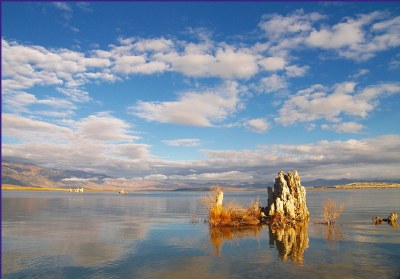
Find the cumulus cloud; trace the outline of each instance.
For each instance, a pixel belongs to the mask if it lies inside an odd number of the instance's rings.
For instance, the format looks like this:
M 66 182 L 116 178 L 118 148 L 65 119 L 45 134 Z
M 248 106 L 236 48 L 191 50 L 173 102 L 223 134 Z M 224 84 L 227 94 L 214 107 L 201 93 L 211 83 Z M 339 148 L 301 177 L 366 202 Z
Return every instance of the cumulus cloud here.
M 226 79 L 233 79 L 237 78 L 242 79 L 250 78 L 258 72 L 257 55 L 246 49 L 236 49 L 232 46 L 215 47 L 210 49 L 208 44 L 204 46 L 198 45 L 188 44 L 184 52 L 182 54 L 175 51 L 164 54 L 157 54 L 156 58 L 171 65 L 172 70 L 179 72 L 187 76 L 200 77 L 220 77 Z
M 148 146 L 143 144 L 102 142 L 88 139 L 84 141 L 65 141 L 61 138 L 53 137 L 52 140 L 48 137 L 39 142 L 35 140 L 11 144 L 6 143 L 2 145 L 3 158 L 35 163 L 40 165 L 68 169 L 78 169 L 115 176 L 131 178 L 140 176 L 147 180 L 158 180 L 202 182 L 209 181 L 226 181 L 233 184 L 239 182 L 267 182 L 271 181 L 279 169 L 298 169 L 304 179 L 324 178 L 329 179 L 346 177 L 358 179 L 398 178 L 400 141 L 400 135 L 385 135 L 379 137 L 355 140 L 335 141 L 320 141 L 308 144 L 296 145 L 271 144 L 259 146 L 253 149 L 239 150 L 203 150 L 205 158 L 200 160 L 184 161 L 169 161 L 160 159 L 151 154 Z M 41 130 L 43 134 L 50 134 L 55 135 L 59 131 L 61 135 L 72 132 L 59 127 L 39 123 L 30 123 L 28 119 L 18 126 L 29 126 L 24 132 Z M 13 123 L 7 127 L 19 127 Z
M 286 75 L 289 77 L 301 77 L 305 76 L 308 71 L 310 67 L 306 65 L 304 66 L 291 65 L 286 67 L 285 66 Z
M 160 181 L 168 179 L 168 176 L 161 174 L 153 174 L 151 175 L 146 176 L 145 175 L 144 180 L 151 180 Z
M 2 146 L 3 155 L 8 159 L 64 169 L 77 169 L 106 174 L 113 176 L 120 175 L 137 175 L 150 167 L 148 162 L 154 161 L 150 153 L 150 146 L 145 144 L 133 143 L 137 138 L 131 130 L 131 125 L 118 118 L 102 113 L 75 121 L 66 121 L 64 126 L 7 113 L 2 116 L 3 135 L 13 141 Z
M 146 74 L 150 74 L 158 72 L 163 72 L 169 67 L 164 63 L 156 61 L 147 62 L 144 56 L 140 56 L 129 55 L 123 56 L 117 58 L 115 62 L 114 71 L 125 74 L 139 73 Z
M 288 36 L 292 36 L 294 34 L 298 35 L 308 31 L 312 30 L 314 22 L 315 22 L 325 17 L 320 14 L 315 12 L 307 14 L 302 10 L 298 10 L 286 16 L 275 14 L 264 15 L 260 23 L 259 24 L 259 28 L 264 31 L 267 36 L 272 39 L 275 40 L 281 39 Z
M 250 181 L 254 178 L 252 174 L 236 171 L 229 171 L 225 172 L 215 173 L 210 173 L 194 174 L 182 176 L 177 175 L 168 177 L 172 180 L 181 180 L 202 181 L 206 181 L 210 182 L 219 181 L 239 181 L 241 182 L 246 181 Z
M 146 144 L 136 144 L 130 143 L 128 144 L 122 144 L 116 145 L 113 149 L 113 154 L 120 156 L 126 157 L 133 160 L 146 160 L 150 158 L 150 152 L 149 150 L 150 146 Z
M 223 121 L 240 108 L 241 104 L 239 96 L 240 91 L 238 83 L 234 82 L 228 82 L 222 86 L 202 92 L 187 92 L 179 96 L 178 100 L 166 102 L 146 102 L 140 101 L 134 106 L 130 108 L 132 113 L 146 120 L 164 123 L 172 123 L 180 125 L 203 126 L 212 126 L 216 123 Z
M 343 133 L 356 134 L 361 132 L 365 127 L 365 126 L 359 123 L 353 122 L 344 122 L 340 123 L 331 125 L 325 124 L 321 125 L 321 126 L 322 129 L 326 129 L 333 130 L 339 133 Z
M 259 91 L 267 93 L 275 93 L 283 90 L 287 88 L 288 84 L 285 78 L 276 74 L 270 75 L 272 76 L 262 78 L 259 87 Z
M 148 51 L 163 52 L 169 51 L 173 49 L 175 45 L 175 44 L 172 40 L 161 37 L 160 38 L 148 39 L 140 39 L 134 43 L 134 48 L 139 51 L 144 52 Z
M 283 105 L 279 112 L 279 116 L 274 120 L 286 126 L 298 122 L 310 122 L 321 119 L 324 119 L 331 122 L 335 122 L 339 121 L 341 116 L 345 115 L 365 118 L 377 107 L 380 98 L 400 92 L 400 85 L 396 83 L 384 83 L 367 87 L 361 90 L 355 91 L 356 83 L 352 82 L 337 83 L 331 88 L 327 88 L 321 85 L 315 85 L 290 96 L 288 100 Z
M 319 141 L 314 143 L 301 145 L 282 145 L 276 144 L 260 146 L 254 150 L 203 150 L 208 157 L 201 164 L 202 166 L 206 165 L 210 169 L 221 171 L 232 169 L 243 172 L 252 173 L 255 180 L 271 181 L 278 169 L 298 169 L 302 175 L 303 179 L 314 179 L 323 177 L 329 179 L 334 179 L 346 177 L 348 172 L 352 172 L 350 178 L 362 179 L 391 178 L 399 178 L 396 170 L 400 165 L 398 161 L 400 142 L 400 135 L 385 135 L 379 137 L 367 139 L 338 141 Z M 376 168 L 378 164 L 383 167 Z M 360 166 L 354 169 L 354 165 Z
M 62 181 L 73 182 L 82 182 L 97 181 L 98 179 L 97 177 L 85 178 L 69 177 L 71 178 L 63 178 Z
M 270 71 L 275 71 L 284 69 L 286 62 L 284 58 L 280 57 L 267 57 L 269 58 L 265 58 L 259 61 L 259 63 L 265 70 Z
M 58 91 L 69 97 L 75 101 L 86 101 L 90 100 L 89 94 L 80 87 L 92 78 L 105 78 L 110 79 L 110 76 L 104 75 L 90 76 L 91 71 L 100 72 L 111 64 L 107 59 L 87 56 L 82 53 L 65 49 L 47 49 L 43 47 L 34 45 L 25 45 L 14 42 L 8 42 L 2 38 L 2 53 L 3 51 L 2 64 L 3 68 L 6 69 L 3 73 L 3 80 L 2 89 L 4 92 L 31 88 L 38 85 L 45 86 L 59 86 Z
M 389 18 L 388 14 L 380 12 L 371 12 L 373 13 L 359 15 L 353 18 L 346 18 L 343 22 L 330 26 L 325 26 L 317 30 L 313 30 L 305 40 L 306 44 L 324 49 L 333 49 L 338 51 L 338 54 L 344 57 L 356 60 L 365 60 L 374 56 L 376 52 L 383 51 L 400 45 L 400 37 L 399 33 L 400 27 L 400 17 Z
M 53 124 L 43 121 L 36 120 L 29 118 L 13 114 L 3 113 L 2 116 L 2 134 L 11 137 L 15 137 L 20 140 L 27 141 L 34 141 L 46 139 L 51 140 L 57 139 L 62 140 L 66 140 L 71 136 L 73 131 L 71 129 Z
M 63 99 L 56 98 L 38 99 L 35 95 L 31 94 L 21 91 L 7 91 L 2 93 L 3 110 L 8 112 L 15 113 L 29 113 L 33 115 L 43 115 L 55 117 L 64 117 L 73 115 L 74 111 L 77 107 L 71 102 L 67 100 Z M 44 106 L 46 110 L 39 110 L 44 108 L 42 107 Z
M 328 17 L 318 13 L 306 13 L 301 9 L 287 15 L 272 14 L 264 15 L 258 26 L 273 43 L 267 49 L 271 53 L 288 55 L 291 50 L 311 47 L 335 52 L 340 56 L 346 58 L 360 61 L 372 58 L 378 52 L 397 47 L 400 45 L 400 16 L 394 17 L 387 13 L 377 11 L 366 14 L 359 14 L 353 17 L 349 17 L 343 18 L 341 22 L 332 24 L 323 21 Z
M 350 76 L 350 78 L 352 78 L 356 79 L 361 77 L 367 75 L 370 71 L 366 69 L 362 69 L 360 70 L 356 73 Z
M 80 120 L 77 124 L 79 128 L 75 134 L 80 138 L 99 141 L 131 141 L 137 139 L 137 136 L 130 135 L 130 130 L 129 132 L 130 125 L 126 122 L 120 119 L 110 116 L 100 116 L 92 115 L 88 117 Z
M 269 126 L 269 124 L 265 119 L 259 118 L 255 118 L 257 119 L 252 119 L 248 120 L 245 124 L 245 127 L 249 130 L 258 133 L 264 133 L 268 130 Z
M 65 11 L 71 12 L 72 10 L 72 8 L 67 4 L 69 3 L 61 2 L 53 2 L 53 6 L 57 8 L 58 9 Z
M 176 139 L 174 140 L 164 140 L 163 143 L 170 146 L 175 146 L 192 147 L 199 146 L 201 143 L 199 139 Z

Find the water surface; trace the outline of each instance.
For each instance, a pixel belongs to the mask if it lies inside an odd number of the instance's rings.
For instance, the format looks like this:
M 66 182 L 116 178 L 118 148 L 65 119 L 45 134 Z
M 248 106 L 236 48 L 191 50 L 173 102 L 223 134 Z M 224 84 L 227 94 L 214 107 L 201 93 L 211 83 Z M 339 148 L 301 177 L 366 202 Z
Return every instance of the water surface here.
M 210 229 L 203 223 L 192 224 L 190 220 L 206 218 L 206 213 L 199 202 L 199 198 L 207 193 L 191 192 L 146 192 L 121 195 L 110 193 L 16 192 L 18 191 L 2 191 L 2 278 L 336 278 L 400 278 L 400 229 L 384 224 L 377 226 L 371 223 L 372 216 L 386 217 L 392 211 L 400 212 L 400 189 L 369 189 L 358 190 L 307 191 L 307 203 L 312 217 L 309 225 L 295 230 L 272 231 L 267 227 L 235 230 L 227 229 Z M 321 212 L 321 202 L 328 198 L 344 203 L 345 209 L 336 226 L 331 228 L 313 224 Z M 266 203 L 266 193 L 225 193 L 224 201 L 230 200 L 245 205 L 251 200 L 259 199 L 262 203 Z

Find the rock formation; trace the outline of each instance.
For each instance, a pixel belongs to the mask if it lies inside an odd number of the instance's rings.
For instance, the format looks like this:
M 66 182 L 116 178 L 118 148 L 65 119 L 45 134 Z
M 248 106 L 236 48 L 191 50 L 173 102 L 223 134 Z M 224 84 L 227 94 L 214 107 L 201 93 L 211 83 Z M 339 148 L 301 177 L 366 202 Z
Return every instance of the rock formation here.
M 388 224 L 394 227 L 398 227 L 400 225 L 397 222 L 398 216 L 396 212 L 392 212 L 387 218 L 382 219 L 381 217 L 377 216 L 373 217 L 373 222 L 377 225 L 382 224 L 383 220 L 385 222 L 388 222 Z
M 223 197 L 223 191 L 219 189 L 218 189 L 216 193 L 216 198 L 215 202 L 216 206 L 218 206 L 222 207 Z
M 281 170 L 275 179 L 274 190 L 272 187 L 268 187 L 268 205 L 266 213 L 271 218 L 279 217 L 282 221 L 287 222 L 304 221 L 309 219 L 309 212 L 306 203 L 306 191 L 300 182 L 300 177 L 295 169 L 294 173 L 288 172 L 286 176 L 282 170 Z

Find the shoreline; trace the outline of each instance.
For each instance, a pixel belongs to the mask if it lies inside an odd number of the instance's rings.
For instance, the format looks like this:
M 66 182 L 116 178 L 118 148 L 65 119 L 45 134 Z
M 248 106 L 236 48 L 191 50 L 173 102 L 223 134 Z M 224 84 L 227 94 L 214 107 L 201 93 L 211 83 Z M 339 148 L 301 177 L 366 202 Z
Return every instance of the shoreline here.
M 400 189 L 400 184 L 394 183 L 387 184 L 385 183 L 351 183 L 351 184 L 331 186 L 311 187 L 306 187 L 305 186 L 306 190 L 314 191 L 318 191 L 325 190 L 323 191 L 336 190 L 350 190 L 355 189 L 359 190 L 366 189 Z M 64 192 L 68 192 L 68 189 L 62 188 L 38 187 L 26 186 L 22 186 L 7 184 L 2 184 L 1 191 L 47 191 Z M 142 192 L 153 192 L 157 191 L 162 192 L 208 192 L 208 189 L 197 189 L 199 188 L 191 189 L 151 189 L 125 190 L 131 193 Z M 227 187 L 225 190 L 227 192 L 261 192 L 267 189 L 252 189 Z M 122 190 L 112 189 L 86 189 L 85 187 L 84 192 L 93 193 L 117 193 Z

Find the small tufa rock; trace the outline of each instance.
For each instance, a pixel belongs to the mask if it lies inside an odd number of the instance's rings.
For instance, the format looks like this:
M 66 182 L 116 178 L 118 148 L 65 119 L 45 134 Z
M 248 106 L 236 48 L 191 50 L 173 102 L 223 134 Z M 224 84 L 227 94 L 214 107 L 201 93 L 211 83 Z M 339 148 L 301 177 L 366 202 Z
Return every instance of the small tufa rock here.
M 217 194 L 216 195 L 216 199 L 215 204 L 218 206 L 222 206 L 223 198 L 223 192 L 222 190 L 218 190 Z
M 267 215 L 273 218 L 276 216 L 282 218 L 288 222 L 299 221 L 304 221 L 309 219 L 309 212 L 306 203 L 306 191 L 300 182 L 300 177 L 297 171 L 287 173 L 287 175 L 281 170 L 275 180 L 274 189 L 268 186 L 268 200 Z
M 388 219 L 387 217 L 389 223 L 397 223 L 397 220 L 398 216 L 396 212 L 392 212 L 388 217 Z
M 374 224 L 381 224 L 383 221 L 381 217 L 377 216 L 373 217 L 373 220 Z
M 386 222 L 393 227 L 397 227 L 399 226 L 397 222 L 397 220 L 398 216 L 396 212 L 392 212 L 387 218 L 382 219 L 381 217 L 377 216 L 373 217 L 372 219 L 374 223 L 374 224 L 378 225 L 383 223 L 381 222 Z

